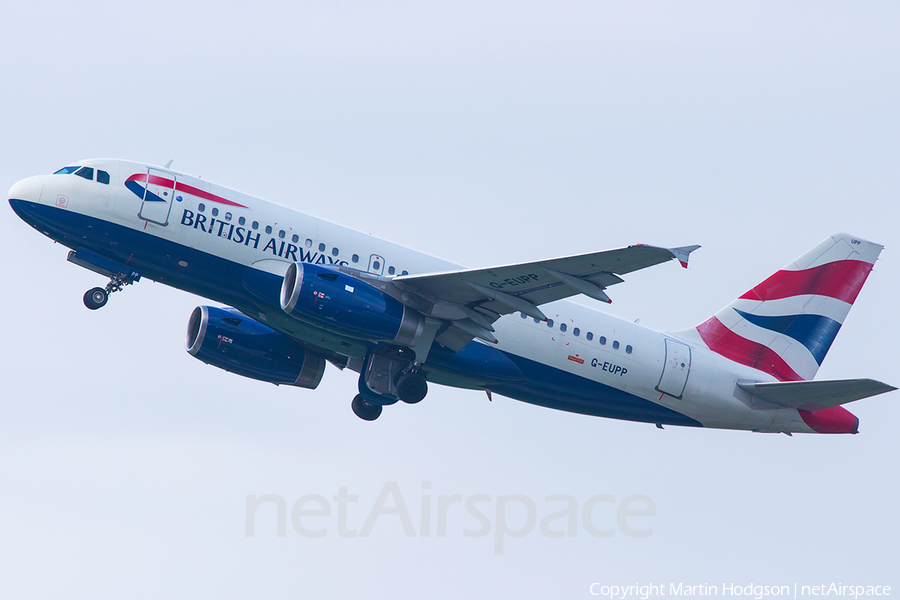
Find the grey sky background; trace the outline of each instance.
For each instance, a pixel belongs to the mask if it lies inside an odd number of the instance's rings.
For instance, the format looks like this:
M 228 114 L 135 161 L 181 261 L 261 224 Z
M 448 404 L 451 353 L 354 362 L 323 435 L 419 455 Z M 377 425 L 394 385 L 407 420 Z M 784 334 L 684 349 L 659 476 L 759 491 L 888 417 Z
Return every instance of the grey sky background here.
M 889 2 L 590 2 L 324 3 L 146 2 L 10 3 L 0 21 L 0 130 L 4 144 L 0 178 L 4 185 L 93 156 L 173 163 L 180 170 L 475 268 L 642 243 L 667 246 L 701 244 L 686 272 L 672 263 L 632 275 L 610 291 L 614 304 L 597 308 L 663 331 L 693 326 L 833 232 L 846 231 L 887 246 L 817 377 L 871 377 L 897 385 L 898 211 L 900 140 L 900 6 Z M 561 413 L 482 393 L 433 387 L 424 403 L 388 408 L 377 423 L 363 423 L 349 411 L 357 377 L 329 368 L 318 391 L 282 388 L 246 380 L 200 363 L 182 349 L 189 311 L 206 301 L 152 282 L 141 282 L 91 314 L 80 296 L 103 279 L 65 262 L 65 252 L 4 210 L 1 220 L 4 330 L 0 416 L 0 578 L 5 596 L 27 598 L 466 597 L 587 598 L 590 583 L 892 584 L 897 592 L 899 401 L 893 394 L 853 404 L 862 432 L 856 436 L 788 436 L 656 427 Z M 330 498 L 345 486 L 360 499 L 349 512 L 349 526 L 360 529 L 383 486 L 398 483 L 418 533 L 422 495 L 522 494 L 534 499 L 539 519 L 561 507 L 544 498 L 567 493 L 582 503 L 595 494 L 650 496 L 658 514 L 634 523 L 653 530 L 649 538 L 592 538 L 579 523 L 576 536 L 550 539 L 536 530 L 494 554 L 495 517 L 486 538 L 462 535 L 479 524 L 457 505 L 449 512 L 447 537 L 406 536 L 397 517 L 383 516 L 367 538 L 338 536 L 335 516 L 308 521 L 329 531 L 325 537 L 275 536 L 274 509 L 260 508 L 254 537 L 244 536 L 247 495 L 278 494 L 290 504 L 308 493 Z M 616 527 L 613 508 L 596 511 L 597 526 Z

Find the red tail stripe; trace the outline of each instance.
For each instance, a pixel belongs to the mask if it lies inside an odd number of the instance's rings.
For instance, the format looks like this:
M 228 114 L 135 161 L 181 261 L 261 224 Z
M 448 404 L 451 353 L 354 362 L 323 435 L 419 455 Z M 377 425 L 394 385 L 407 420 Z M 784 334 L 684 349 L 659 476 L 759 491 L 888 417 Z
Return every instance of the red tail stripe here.
M 710 349 L 731 360 L 767 373 L 782 381 L 799 381 L 803 380 L 777 353 L 765 346 L 742 337 L 730 330 L 715 317 L 711 318 L 697 327 L 700 336 Z
M 226 199 L 186 184 L 175 181 L 175 190 L 184 192 L 209 201 L 237 207 L 246 208 L 246 206 Z M 157 185 L 172 188 L 173 180 L 155 175 L 149 175 L 145 173 L 140 173 L 129 176 L 128 181 L 148 182 Z
M 856 434 L 858 430 L 859 419 L 842 406 L 836 406 L 834 407 L 814 412 L 799 409 L 798 412 L 805 423 L 816 432 L 821 433 L 847 433 Z
M 873 265 L 865 261 L 851 260 L 842 260 L 799 271 L 779 271 L 743 295 L 740 299 L 772 300 L 807 294 L 827 296 L 852 304 L 854 303 Z

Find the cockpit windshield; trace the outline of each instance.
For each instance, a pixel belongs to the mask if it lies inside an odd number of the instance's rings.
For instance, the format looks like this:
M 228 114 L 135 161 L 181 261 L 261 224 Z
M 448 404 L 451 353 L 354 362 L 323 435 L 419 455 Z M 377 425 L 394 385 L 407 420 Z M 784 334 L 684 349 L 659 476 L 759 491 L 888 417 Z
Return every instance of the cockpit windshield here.
M 83 178 L 89 181 L 95 181 L 94 176 L 95 171 L 93 167 L 88 167 L 77 165 L 73 166 L 67 166 L 55 172 L 54 175 L 62 174 L 63 175 L 74 174 Z M 108 172 L 103 170 L 98 169 L 96 173 L 96 181 L 102 184 L 108 185 L 110 182 L 110 177 Z

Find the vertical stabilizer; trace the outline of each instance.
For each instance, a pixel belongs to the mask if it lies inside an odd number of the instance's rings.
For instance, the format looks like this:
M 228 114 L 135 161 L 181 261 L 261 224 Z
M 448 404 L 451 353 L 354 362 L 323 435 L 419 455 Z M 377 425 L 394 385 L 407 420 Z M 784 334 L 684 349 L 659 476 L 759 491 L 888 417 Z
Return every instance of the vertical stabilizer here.
M 712 350 L 734 361 L 765 372 L 781 381 L 812 380 L 858 295 L 883 247 L 847 234 L 835 234 L 777 272 L 695 328 L 678 335 L 701 341 Z

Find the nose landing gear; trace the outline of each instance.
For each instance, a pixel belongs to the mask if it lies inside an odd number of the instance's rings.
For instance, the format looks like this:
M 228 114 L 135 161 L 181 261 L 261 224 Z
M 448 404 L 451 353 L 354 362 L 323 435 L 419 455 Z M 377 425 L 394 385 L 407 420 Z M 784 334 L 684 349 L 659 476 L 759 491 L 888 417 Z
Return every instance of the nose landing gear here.
M 130 285 L 140 280 L 141 276 L 140 271 L 126 264 L 130 259 L 124 263 L 115 260 L 82 247 L 68 252 L 67 261 L 109 278 L 109 283 L 103 288 L 98 287 L 88 290 L 83 297 L 84 305 L 91 310 L 96 310 L 102 307 L 107 303 L 109 294 L 120 291 L 127 285 Z
M 108 294 L 104 288 L 96 287 L 87 291 L 84 295 L 83 300 L 85 305 L 88 309 L 95 310 L 104 306 L 108 300 Z
M 110 281 L 104 288 L 96 287 L 89 290 L 83 295 L 83 301 L 86 307 L 91 310 L 96 310 L 102 307 L 108 302 L 108 298 L 111 293 L 117 292 L 123 290 L 124 286 L 133 284 L 131 279 L 120 273 L 116 273 L 110 276 Z

